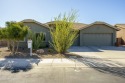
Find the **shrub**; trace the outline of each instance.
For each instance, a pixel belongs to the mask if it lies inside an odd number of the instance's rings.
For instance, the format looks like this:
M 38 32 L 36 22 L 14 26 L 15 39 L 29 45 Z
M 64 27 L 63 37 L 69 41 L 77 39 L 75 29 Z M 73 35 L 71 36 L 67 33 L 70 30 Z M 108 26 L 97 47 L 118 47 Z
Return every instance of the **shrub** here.
M 48 52 L 53 53 L 54 53 L 54 50 L 50 48 L 49 47 Z
M 76 39 L 78 35 L 77 36 L 78 31 L 73 29 L 73 23 L 75 22 L 76 16 L 76 12 L 74 11 L 70 11 L 72 12 L 68 14 L 68 17 L 65 13 L 63 16 L 59 15 L 60 16 L 56 17 L 54 22 L 55 26 L 54 28 L 50 29 L 50 33 L 51 33 L 52 40 L 51 44 L 54 49 L 59 53 L 65 53 L 73 43 L 75 39 Z
M 24 24 L 20 22 L 16 22 L 10 21 L 12 22 L 6 22 L 6 27 L 0 30 L 0 36 L 1 34 L 0 39 L 8 41 L 8 47 L 13 55 L 14 54 L 17 52 L 18 48 L 18 44 L 21 39 L 22 41 L 27 34 L 28 32 L 28 27 L 23 25 Z
M 34 50 L 36 50 L 40 48 L 41 44 L 44 40 L 44 36 L 45 37 L 43 33 L 35 34 L 37 33 L 29 31 L 29 35 L 28 38 L 32 40 L 32 46 Z

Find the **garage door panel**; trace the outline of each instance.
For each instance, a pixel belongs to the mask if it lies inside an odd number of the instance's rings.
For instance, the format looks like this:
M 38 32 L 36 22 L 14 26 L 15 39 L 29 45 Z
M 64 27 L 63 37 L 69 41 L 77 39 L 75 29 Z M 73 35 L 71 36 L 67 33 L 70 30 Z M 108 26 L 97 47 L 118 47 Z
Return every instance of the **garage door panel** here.
M 82 44 L 82 45 L 87 46 L 108 46 L 112 45 L 112 34 L 82 34 L 82 42 L 81 40 Z

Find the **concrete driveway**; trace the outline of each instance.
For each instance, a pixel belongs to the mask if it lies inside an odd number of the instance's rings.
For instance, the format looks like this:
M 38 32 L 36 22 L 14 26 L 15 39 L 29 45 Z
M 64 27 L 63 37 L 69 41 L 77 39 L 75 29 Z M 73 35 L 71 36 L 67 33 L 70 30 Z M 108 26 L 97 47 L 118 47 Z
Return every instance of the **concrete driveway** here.
M 125 77 L 125 47 L 116 47 L 110 46 L 100 47 L 96 47 L 93 46 L 89 47 L 71 47 L 69 50 L 69 52 L 76 54 L 82 57 L 78 58 L 77 57 L 77 61 L 82 63 L 91 68 L 95 69 L 99 71 L 103 72 L 107 73 L 106 72 L 116 75 Z
M 108 46 L 87 46 L 89 47 L 85 46 L 83 47 L 79 47 L 75 46 L 77 47 L 71 47 L 69 50 L 69 52 L 80 55 L 81 56 L 93 57 L 98 58 L 106 59 L 119 62 L 125 64 L 125 47 L 121 46 L 123 47 Z

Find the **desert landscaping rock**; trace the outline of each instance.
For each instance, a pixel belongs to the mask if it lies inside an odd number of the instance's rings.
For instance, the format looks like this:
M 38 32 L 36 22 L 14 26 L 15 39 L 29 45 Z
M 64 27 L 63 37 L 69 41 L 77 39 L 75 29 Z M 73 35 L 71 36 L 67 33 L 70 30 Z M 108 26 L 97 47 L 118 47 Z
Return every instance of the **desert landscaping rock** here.
M 43 49 L 39 49 L 35 52 L 38 54 L 40 54 L 44 53 L 44 50 Z

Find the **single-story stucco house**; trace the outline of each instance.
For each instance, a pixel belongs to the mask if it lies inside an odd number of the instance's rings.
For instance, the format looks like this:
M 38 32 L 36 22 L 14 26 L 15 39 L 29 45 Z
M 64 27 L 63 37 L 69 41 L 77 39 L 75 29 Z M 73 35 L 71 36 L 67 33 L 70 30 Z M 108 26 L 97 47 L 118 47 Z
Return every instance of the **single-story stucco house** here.
M 91 24 L 75 23 L 74 22 L 74 27 L 72 28 L 79 30 L 79 34 L 78 32 L 79 35 L 77 39 L 75 41 L 73 45 L 74 46 L 111 46 L 115 45 L 116 41 L 116 32 L 120 30 L 120 29 L 107 23 L 98 21 L 96 22 L 95 22 Z M 52 22 L 45 23 L 41 23 L 37 21 L 30 19 L 26 19 L 22 21 L 24 24 L 25 25 L 29 27 L 30 27 L 31 30 L 37 33 L 42 32 L 45 34 L 45 40 L 44 44 L 47 46 L 49 46 L 49 41 L 51 41 L 51 36 L 49 30 L 50 27 L 51 29 L 53 22 L 54 24 L 53 20 Z

